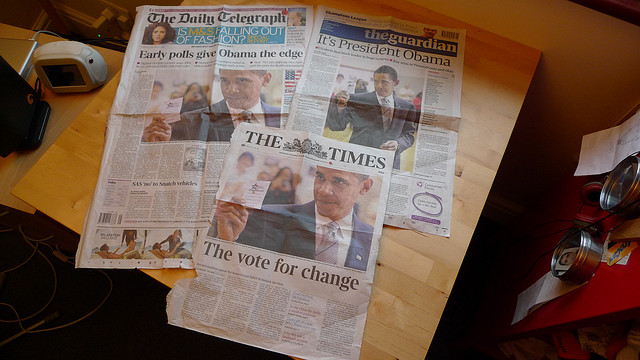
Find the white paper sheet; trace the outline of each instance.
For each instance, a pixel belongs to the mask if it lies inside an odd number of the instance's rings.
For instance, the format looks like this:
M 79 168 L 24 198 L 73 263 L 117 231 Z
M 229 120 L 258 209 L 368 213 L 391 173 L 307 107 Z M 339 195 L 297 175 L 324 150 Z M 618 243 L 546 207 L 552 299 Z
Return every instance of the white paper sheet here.
M 579 161 L 575 176 L 603 174 L 612 170 L 621 161 L 628 156 L 640 150 L 640 111 L 632 116 L 622 124 L 611 128 L 583 136 Z
M 583 285 L 576 285 L 572 283 L 561 280 L 553 276 L 550 271 L 528 288 L 519 294 L 515 312 L 511 325 L 516 323 L 523 319 L 532 312 L 547 302 L 570 292 Z

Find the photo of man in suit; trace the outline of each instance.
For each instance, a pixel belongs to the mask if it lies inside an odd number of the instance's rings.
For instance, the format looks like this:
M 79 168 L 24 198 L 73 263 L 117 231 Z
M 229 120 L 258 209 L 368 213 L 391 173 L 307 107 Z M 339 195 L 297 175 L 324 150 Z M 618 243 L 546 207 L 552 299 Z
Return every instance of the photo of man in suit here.
M 195 110 L 180 114 L 180 120 L 173 123 L 167 123 L 165 115 L 155 115 L 151 123 L 144 129 L 142 139 L 146 142 L 184 140 L 223 141 L 229 141 L 235 127 L 242 121 L 280 128 L 280 108 L 266 104 L 260 97 L 261 90 L 268 85 L 271 80 L 272 74 L 264 70 L 222 70 L 220 72 L 220 88 L 224 99 L 203 109 Z
M 274 251 L 365 271 L 368 263 L 373 233 L 373 227 L 361 220 L 356 214 L 356 203 L 360 197 L 370 191 L 373 185 L 373 179 L 366 175 L 319 166 L 316 170 L 313 186 L 313 200 L 304 204 L 272 205 L 263 205 L 262 210 L 249 210 L 240 204 L 220 201 L 214 219 L 214 224 L 217 228 L 217 237 L 224 240 L 232 241 Z
M 341 131 L 351 125 L 352 132 L 349 142 L 366 146 L 395 151 L 394 169 L 400 169 L 400 157 L 401 153 L 412 146 L 415 140 L 416 124 L 419 120 L 419 113 L 412 103 L 394 94 L 394 89 L 399 83 L 397 71 L 392 66 L 384 65 L 374 71 L 373 78 L 375 90 L 367 93 L 349 94 L 346 90 L 336 93 L 330 104 L 325 124 L 330 130 Z

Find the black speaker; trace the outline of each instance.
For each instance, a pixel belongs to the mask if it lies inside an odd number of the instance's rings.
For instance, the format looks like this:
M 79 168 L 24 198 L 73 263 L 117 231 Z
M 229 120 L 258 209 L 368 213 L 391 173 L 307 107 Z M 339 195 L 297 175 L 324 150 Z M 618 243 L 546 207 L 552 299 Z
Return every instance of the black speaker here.
M 15 150 L 29 150 L 37 148 L 42 141 L 50 112 L 50 105 L 44 101 L 40 100 L 40 93 L 32 88 L 14 69 L 5 59 L 0 56 L 0 156 L 5 157 Z

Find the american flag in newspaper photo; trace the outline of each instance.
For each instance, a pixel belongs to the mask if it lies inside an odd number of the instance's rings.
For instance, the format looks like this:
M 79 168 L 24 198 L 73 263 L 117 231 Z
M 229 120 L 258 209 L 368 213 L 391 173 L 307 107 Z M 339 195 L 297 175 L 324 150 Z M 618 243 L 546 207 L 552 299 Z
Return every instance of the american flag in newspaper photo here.
M 295 86 L 297 82 L 300 78 L 302 71 L 300 70 L 286 70 L 285 73 L 285 86 Z
M 295 92 L 296 85 L 299 80 L 301 76 L 302 72 L 301 70 L 285 70 L 284 80 L 283 103 L 283 107 L 287 110 Z

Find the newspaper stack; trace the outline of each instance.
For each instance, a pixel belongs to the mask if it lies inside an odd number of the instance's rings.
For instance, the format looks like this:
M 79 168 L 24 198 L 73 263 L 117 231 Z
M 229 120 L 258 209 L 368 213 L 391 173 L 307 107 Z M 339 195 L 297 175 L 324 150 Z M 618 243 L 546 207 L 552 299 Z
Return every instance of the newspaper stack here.
M 256 6 L 140 7 L 124 59 L 120 85 L 108 120 L 102 167 L 77 254 L 76 266 L 98 268 L 196 268 L 199 277 L 178 282 L 168 296 L 167 313 L 171 324 L 306 359 L 358 359 L 360 350 L 383 223 L 444 236 L 450 235 L 453 183 L 459 122 L 465 31 L 318 7 L 315 16 L 312 6 Z

